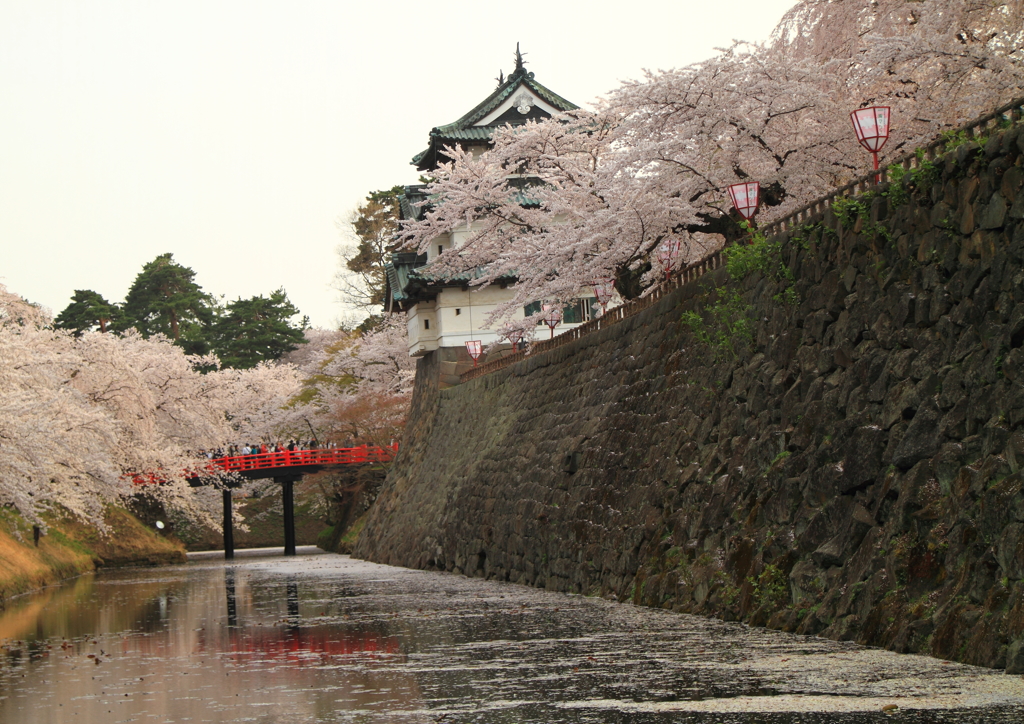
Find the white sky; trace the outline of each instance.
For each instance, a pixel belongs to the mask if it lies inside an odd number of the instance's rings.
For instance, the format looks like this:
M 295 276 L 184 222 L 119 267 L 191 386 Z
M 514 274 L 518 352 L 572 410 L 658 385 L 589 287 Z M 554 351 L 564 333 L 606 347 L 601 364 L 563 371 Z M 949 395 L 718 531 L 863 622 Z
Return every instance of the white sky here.
M 217 0 L 192 1 L 0 0 L 0 280 L 9 290 L 60 312 L 76 288 L 96 290 L 112 301 L 121 301 L 142 265 L 165 251 L 193 270 L 205 291 L 232 299 L 267 293 L 281 286 L 315 326 L 331 326 L 344 312 L 329 284 L 338 266 L 336 219 L 349 216 L 369 191 L 417 181 L 409 159 L 425 147 L 430 128 L 456 120 L 494 90 L 499 69 L 509 73 L 517 40 L 538 81 L 580 106 L 647 69 L 667 69 L 703 59 L 734 38 L 764 41 L 793 0 L 685 0 L 468 2 L 464 0 L 364 2 Z

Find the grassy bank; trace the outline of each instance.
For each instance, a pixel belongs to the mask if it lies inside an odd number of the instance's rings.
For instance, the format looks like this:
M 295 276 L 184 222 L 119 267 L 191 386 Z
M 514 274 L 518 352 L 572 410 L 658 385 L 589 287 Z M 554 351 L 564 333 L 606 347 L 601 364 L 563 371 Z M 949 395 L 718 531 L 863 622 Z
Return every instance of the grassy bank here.
M 112 531 L 105 537 L 93 528 L 77 520 L 56 517 L 49 522 L 49 531 L 35 543 L 31 525 L 10 509 L 0 508 L 0 606 L 9 597 L 105 566 L 178 563 L 185 560 L 184 548 L 180 543 L 163 538 L 147 528 L 128 512 L 119 508 L 109 508 L 106 520 Z

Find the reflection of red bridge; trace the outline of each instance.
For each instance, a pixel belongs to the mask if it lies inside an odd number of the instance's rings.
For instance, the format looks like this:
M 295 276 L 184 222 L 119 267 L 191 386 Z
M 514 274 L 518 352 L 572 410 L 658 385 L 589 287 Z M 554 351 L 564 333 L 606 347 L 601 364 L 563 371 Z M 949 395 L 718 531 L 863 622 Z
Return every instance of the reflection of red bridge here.
M 371 446 L 366 445 L 350 448 L 331 448 L 261 453 L 239 456 L 216 458 L 210 461 L 211 472 L 235 472 L 251 478 L 278 477 L 282 475 L 301 474 L 318 471 L 324 467 L 338 465 L 355 465 L 379 462 L 391 462 L 398 449 L 398 442 L 387 447 Z
M 373 633 L 341 631 L 334 628 L 293 630 L 262 627 L 262 629 L 251 629 L 240 635 L 232 630 L 227 651 L 238 662 L 279 660 L 299 664 L 309 662 L 312 657 L 322 657 L 363 655 L 369 657 L 401 653 L 396 637 L 383 637 Z

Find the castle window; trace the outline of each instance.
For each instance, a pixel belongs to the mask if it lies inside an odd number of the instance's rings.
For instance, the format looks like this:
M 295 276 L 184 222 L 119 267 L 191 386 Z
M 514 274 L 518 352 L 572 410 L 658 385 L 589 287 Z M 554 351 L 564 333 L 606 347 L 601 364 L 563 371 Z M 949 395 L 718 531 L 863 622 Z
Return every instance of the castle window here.
M 570 324 L 577 324 L 592 320 L 596 317 L 596 309 L 598 305 L 595 297 L 587 297 L 582 299 L 578 299 L 563 308 L 563 323 Z M 532 302 L 524 307 L 524 314 L 527 316 L 540 313 L 543 305 L 539 302 Z M 538 319 L 537 324 L 539 325 L 544 323 L 542 319 Z
M 423 321 L 424 323 L 424 329 L 430 329 L 430 320 L 425 318 Z

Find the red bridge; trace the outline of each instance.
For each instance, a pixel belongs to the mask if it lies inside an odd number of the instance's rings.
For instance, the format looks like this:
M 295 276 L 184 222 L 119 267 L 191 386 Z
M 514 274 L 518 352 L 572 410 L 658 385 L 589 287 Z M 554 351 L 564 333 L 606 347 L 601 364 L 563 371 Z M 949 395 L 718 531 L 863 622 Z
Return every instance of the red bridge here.
M 235 472 L 252 479 L 304 474 L 318 471 L 324 467 L 340 465 L 364 464 L 378 462 L 391 462 L 398 450 L 398 442 L 387 447 L 371 446 L 366 445 L 350 448 L 330 448 L 262 453 L 238 456 L 215 458 L 210 461 L 210 472 L 214 474 L 221 472 Z
M 314 473 L 333 466 L 355 465 L 390 462 L 398 452 L 398 442 L 387 447 L 367 446 L 348 448 L 331 448 L 261 453 L 212 459 L 191 479 L 194 486 L 206 485 L 220 473 L 234 473 L 251 479 L 272 478 L 282 485 L 285 542 L 284 551 L 285 556 L 294 556 L 296 552 L 294 513 L 294 483 L 305 474 Z M 237 487 L 237 483 L 221 481 L 224 508 L 223 527 L 225 559 L 234 558 L 234 550 L 231 487 Z

